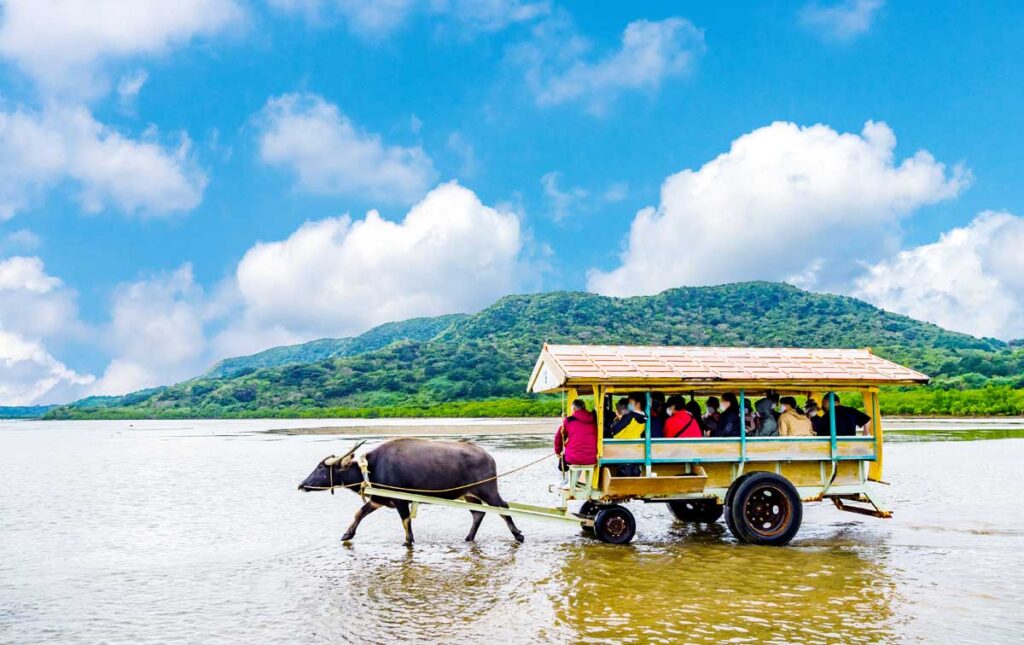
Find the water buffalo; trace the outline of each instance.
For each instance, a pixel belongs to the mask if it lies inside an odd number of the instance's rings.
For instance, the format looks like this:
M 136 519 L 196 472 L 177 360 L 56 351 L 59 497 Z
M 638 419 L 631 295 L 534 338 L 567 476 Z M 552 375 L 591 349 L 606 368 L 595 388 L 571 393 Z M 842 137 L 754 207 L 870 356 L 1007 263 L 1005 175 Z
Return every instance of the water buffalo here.
M 496 462 L 485 450 L 471 443 L 405 438 L 389 440 L 365 455 L 371 484 L 409 489 L 445 491 L 425 494 L 446 499 L 459 499 L 501 507 L 509 507 L 499 494 L 496 480 L 474 483 L 496 476 Z M 361 443 L 344 455 L 329 457 L 320 462 L 298 487 L 302 491 L 326 490 L 336 487 L 345 487 L 356 493 L 364 477 L 353 454 Z M 376 496 L 372 496 L 356 513 L 353 521 L 341 539 L 346 542 L 352 539 L 360 522 L 370 513 L 382 507 L 396 508 L 402 520 L 408 546 L 414 541 L 411 523 L 410 502 Z M 472 510 L 473 522 L 465 541 L 473 541 L 485 512 Z M 524 537 L 509 516 L 502 516 L 516 541 L 523 542 Z

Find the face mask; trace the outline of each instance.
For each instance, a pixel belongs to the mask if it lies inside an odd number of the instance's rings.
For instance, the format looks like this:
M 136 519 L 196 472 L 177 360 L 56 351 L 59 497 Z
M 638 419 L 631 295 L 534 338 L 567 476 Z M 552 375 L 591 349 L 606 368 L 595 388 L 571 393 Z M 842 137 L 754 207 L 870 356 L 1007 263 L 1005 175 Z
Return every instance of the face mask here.
M 784 413 L 787 409 L 787 406 L 785 405 L 780 405 L 779 408 L 780 413 Z

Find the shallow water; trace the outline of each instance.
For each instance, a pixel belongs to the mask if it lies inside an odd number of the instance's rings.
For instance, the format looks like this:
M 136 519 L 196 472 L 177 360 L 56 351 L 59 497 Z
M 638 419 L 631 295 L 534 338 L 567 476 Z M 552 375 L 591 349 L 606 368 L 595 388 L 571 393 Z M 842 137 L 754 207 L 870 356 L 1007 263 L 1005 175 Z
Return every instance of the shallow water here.
M 1020 642 L 1024 621 L 1024 501 L 1020 498 L 1024 433 L 1019 423 L 975 424 L 968 430 L 935 422 L 922 429 L 888 434 L 885 477 L 893 484 L 876 490 L 896 514 L 890 521 L 837 512 L 831 505 L 807 505 L 802 531 L 789 548 L 737 546 L 721 523 L 703 531 L 673 521 L 663 505 L 630 504 L 638 519 L 638 538 L 629 548 L 603 545 L 562 524 L 519 519 L 528 541 L 517 545 L 496 516 L 485 519 L 476 544 L 463 543 L 470 514 L 436 507 L 420 508 L 414 549 L 404 548 L 398 515 L 386 508 L 367 518 L 351 546 L 337 541 L 360 502 L 355 494 L 299 493 L 294 487 L 321 458 L 350 444 L 343 436 L 268 434 L 282 422 L 17 422 L 0 424 L 0 642 L 217 642 L 574 641 L 711 641 L 860 642 L 901 641 Z M 556 501 L 546 488 L 559 480 L 548 462 L 501 481 L 506 499 L 551 505 Z M 533 460 L 548 450 L 546 436 L 480 437 L 502 471 Z

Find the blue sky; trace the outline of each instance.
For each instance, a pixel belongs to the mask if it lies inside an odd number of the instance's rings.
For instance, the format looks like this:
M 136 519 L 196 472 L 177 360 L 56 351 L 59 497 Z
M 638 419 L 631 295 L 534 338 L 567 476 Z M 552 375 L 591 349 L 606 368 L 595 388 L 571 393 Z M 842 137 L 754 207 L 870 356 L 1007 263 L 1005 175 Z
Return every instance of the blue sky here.
M 85 394 L 121 392 L 189 377 L 219 358 L 288 342 L 357 333 L 386 320 L 481 308 L 508 292 L 579 288 L 615 296 L 654 293 L 666 287 L 750 279 L 784 280 L 812 290 L 848 294 L 959 330 L 1009 339 L 1024 336 L 1022 141 L 1024 9 L 1019 3 L 887 3 L 877 0 L 776 3 L 597 3 L 435 0 L 185 0 L 175 3 L 6 0 L 0 14 L 0 362 L 0 404 L 62 401 Z

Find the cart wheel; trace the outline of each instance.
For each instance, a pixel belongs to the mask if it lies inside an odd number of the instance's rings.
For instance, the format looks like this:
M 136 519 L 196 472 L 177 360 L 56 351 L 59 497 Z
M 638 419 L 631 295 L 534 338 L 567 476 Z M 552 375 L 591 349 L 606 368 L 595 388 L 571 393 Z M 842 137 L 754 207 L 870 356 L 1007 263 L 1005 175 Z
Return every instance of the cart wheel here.
M 695 499 L 691 500 L 677 500 L 669 501 L 668 505 L 675 518 L 683 522 L 714 523 L 722 516 L 724 507 L 712 499 Z
M 614 544 L 628 544 L 634 536 L 636 527 L 635 520 L 631 512 L 622 506 L 616 505 L 610 505 L 599 510 L 595 519 L 594 531 L 596 535 L 601 541 Z
M 577 514 L 577 515 L 589 518 L 594 518 L 599 510 L 599 505 L 589 500 L 584 502 Z M 594 535 L 594 526 L 580 525 L 583 532 L 589 535 Z
M 782 546 L 789 543 L 799 530 L 802 519 L 802 502 L 795 488 L 788 480 L 774 473 L 758 472 L 752 474 L 739 483 L 732 498 L 732 503 L 726 510 L 730 530 L 739 541 L 752 544 L 774 546 Z
M 733 501 L 736 492 L 741 483 L 750 477 L 753 473 L 747 473 L 733 481 L 728 490 L 725 498 L 724 515 L 727 526 L 731 534 L 739 540 L 739 531 L 734 521 L 732 512 L 730 510 L 733 505 Z

